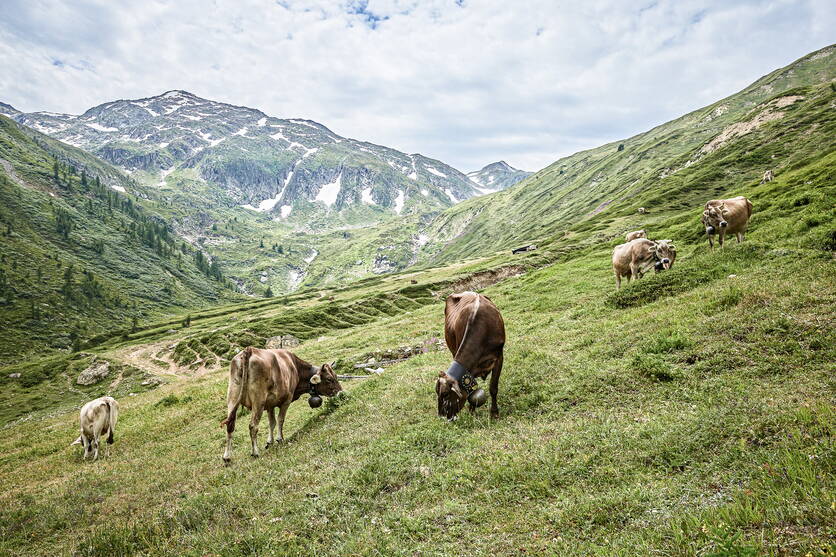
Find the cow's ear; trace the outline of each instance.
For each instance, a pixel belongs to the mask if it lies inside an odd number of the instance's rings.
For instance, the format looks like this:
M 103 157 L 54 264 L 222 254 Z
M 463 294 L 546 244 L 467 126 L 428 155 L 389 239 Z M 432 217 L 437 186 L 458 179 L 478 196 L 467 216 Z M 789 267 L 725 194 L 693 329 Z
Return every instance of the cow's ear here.
M 310 379 L 310 383 L 314 385 L 321 383 L 322 377 L 321 379 L 320 371 L 319 371 L 313 375 Z

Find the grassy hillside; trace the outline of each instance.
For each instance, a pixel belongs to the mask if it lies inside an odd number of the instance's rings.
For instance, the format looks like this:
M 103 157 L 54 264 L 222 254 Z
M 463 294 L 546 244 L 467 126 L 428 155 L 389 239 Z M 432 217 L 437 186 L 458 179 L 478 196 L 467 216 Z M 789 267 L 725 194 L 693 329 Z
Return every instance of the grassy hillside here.
M 566 555 L 659 553 L 673 555 L 828 554 L 834 541 L 833 367 L 836 288 L 831 247 L 823 250 L 814 220 L 831 221 L 833 154 L 751 189 L 757 215 L 746 243 L 711 252 L 702 240 L 680 241 L 676 267 L 614 293 L 607 243 L 593 245 L 485 289 L 505 314 L 509 338 L 500 394 L 501 420 L 490 422 L 484 409 L 448 425 L 434 417 L 433 380 L 450 356 L 432 352 L 388 369 L 382 376 L 347 384 L 347 397 L 311 411 L 303 401 L 292 405 L 286 431 L 290 442 L 251 461 L 246 448 L 246 425 L 237 430 L 233 467 L 221 467 L 226 370 L 216 363 L 190 379 L 187 365 L 174 370 L 182 375 L 158 390 L 126 398 L 112 457 L 95 465 L 80 463 L 79 452 L 66 446 L 76 436 L 75 413 L 38 413 L 9 429 L 0 444 L 0 477 L 7 483 L 0 523 L 4 551 L 37 554 L 224 554 L 495 554 L 552 552 Z M 296 351 L 312 361 L 352 358 L 369 349 L 394 346 L 441 335 L 442 300 L 426 299 L 355 323 L 305 321 L 322 326 Z M 284 302 L 342 321 L 348 300 L 380 304 L 377 293 L 418 286 L 456 275 L 460 267 L 384 279 L 317 299 L 303 296 Z M 210 332 L 224 322 L 254 330 L 263 325 L 284 332 L 271 316 L 280 300 L 198 322 L 193 326 Z M 103 345 L 103 355 L 117 360 L 167 347 L 178 334 Z M 658 235 L 675 237 L 690 209 L 669 211 Z
M 199 307 L 236 297 L 226 286 L 197 267 L 195 250 L 176 237 L 157 214 L 142 206 L 142 199 L 117 192 L 127 187 L 141 195 L 142 191 L 128 178 L 99 159 L 0 117 L 0 308 L 0 326 L 5 330 L 0 344 L 0 361 L 57 349 L 80 348 L 90 336 L 131 330 L 133 319 L 141 321 L 188 308 Z
M 444 212 L 424 231 L 429 240 L 421 259 L 431 266 L 451 260 L 515 247 L 522 242 L 574 242 L 617 234 L 655 224 L 660 214 L 672 209 L 696 207 L 726 191 L 742 195 L 770 169 L 778 175 L 832 152 L 836 147 L 833 104 L 836 97 L 833 82 L 836 77 L 836 47 L 830 45 L 764 77 L 737 94 L 638 135 L 561 159 L 514 187 L 489 196 L 468 200 Z M 699 213 L 694 211 L 692 230 L 699 230 Z M 636 212 L 642 206 L 649 212 L 643 217 Z
M 833 87 L 813 80 L 807 85 L 772 80 L 797 89 L 771 91 L 735 121 L 752 121 L 773 98 L 804 97 L 777 108 L 784 114 L 686 165 L 696 151 L 680 152 L 659 163 L 677 172 L 660 178 L 647 175 L 644 189 L 592 215 L 585 211 L 598 206 L 583 186 L 565 198 L 577 217 L 566 230 L 556 217 L 538 251 L 515 257 L 492 253 L 496 245 L 468 251 L 469 231 L 437 257 L 451 263 L 358 281 L 349 285 L 194 312 L 191 327 L 177 327 L 179 320 L 152 322 L 133 333 L 103 340 L 89 351 L 134 373 L 159 376 L 166 384 L 149 392 L 102 383 L 61 399 L 63 385 L 80 364 L 68 358 L 48 365 L 32 359 L 1 370 L 0 419 L 6 424 L 0 446 L 0 553 L 39 555 L 297 555 L 512 555 L 832 555 L 836 541 L 836 483 L 834 479 L 834 362 L 836 358 L 836 205 Z M 261 345 L 271 335 L 294 334 L 304 342 L 294 351 L 311 362 L 336 361 L 341 374 L 370 352 L 430 341 L 442 335 L 444 294 L 468 288 L 486 292 L 504 313 L 508 337 L 500 389 L 500 420 L 489 421 L 486 407 L 449 424 L 435 417 L 434 379 L 449 364 L 449 353 L 431 351 L 390 367 L 381 375 L 345 383 L 346 395 L 312 411 L 303 399 L 291 406 L 285 430 L 289 443 L 249 458 L 246 414 L 237 422 L 232 467 L 222 467 L 227 360 L 240 346 Z M 625 230 L 645 225 L 653 238 L 673 238 L 679 251 L 674 268 L 615 291 L 609 256 Z M 79 448 L 67 446 L 77 434 L 77 410 L 82 398 L 110 392 L 118 395 L 123 407 L 111 458 L 93 464 L 81 462 Z M 740 194 L 750 197 L 755 208 L 746 242 L 710 251 L 698 219 L 705 198 Z M 530 184 L 547 184 L 543 173 L 509 192 L 528 192 L 509 206 L 522 216 L 539 210 Z M 694 142 L 694 150 L 708 143 L 732 121 Z M 776 168 L 775 181 L 759 184 L 764 167 Z M 639 217 L 633 203 L 651 211 Z M 566 185 L 553 176 L 555 192 Z M 465 253 L 488 254 L 463 261 Z

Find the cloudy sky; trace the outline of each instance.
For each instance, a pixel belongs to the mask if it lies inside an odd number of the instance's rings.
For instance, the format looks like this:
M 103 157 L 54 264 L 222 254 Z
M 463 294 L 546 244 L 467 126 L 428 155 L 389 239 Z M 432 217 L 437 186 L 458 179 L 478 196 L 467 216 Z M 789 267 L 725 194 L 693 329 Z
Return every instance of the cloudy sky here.
M 206 98 L 254 107 L 276 117 L 303 117 L 319 121 L 340 134 L 434 157 L 466 171 L 500 159 L 527 170 L 539 169 L 563 155 L 635 134 L 737 91 L 759 77 L 810 52 L 836 41 L 836 3 L 832 0 L 707 1 L 667 0 L 632 2 L 625 0 L 258 0 L 88 1 L 4 0 L 0 25 L 0 99 L 24 111 L 44 110 L 77 113 L 112 99 L 148 97 L 172 89 L 184 89 Z

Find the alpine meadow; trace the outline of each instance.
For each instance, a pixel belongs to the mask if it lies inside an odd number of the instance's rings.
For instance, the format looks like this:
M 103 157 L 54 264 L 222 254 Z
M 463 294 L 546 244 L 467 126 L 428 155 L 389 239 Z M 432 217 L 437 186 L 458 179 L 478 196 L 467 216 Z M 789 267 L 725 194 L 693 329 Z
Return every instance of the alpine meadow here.
M 736 93 L 636 135 L 570 154 L 530 173 L 509 153 L 462 171 L 436 158 L 341 135 L 322 123 L 214 100 L 181 89 L 144 91 L 73 114 L 25 110 L 16 98 L 0 97 L 0 436 L 0 555 L 500 555 L 833 556 L 836 543 L 836 47 L 830 44 L 768 74 Z M 373 2 L 351 3 L 370 31 L 389 22 L 371 18 Z M 646 237 L 625 241 L 625 234 L 641 229 Z

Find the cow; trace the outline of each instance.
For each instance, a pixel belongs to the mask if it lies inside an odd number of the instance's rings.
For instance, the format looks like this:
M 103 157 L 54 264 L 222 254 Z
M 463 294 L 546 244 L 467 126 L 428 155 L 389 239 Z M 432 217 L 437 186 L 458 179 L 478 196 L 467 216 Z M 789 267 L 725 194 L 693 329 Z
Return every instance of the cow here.
M 722 248 L 726 234 L 736 234 L 738 244 L 743 241 L 753 209 L 752 203 L 745 196 L 739 196 L 734 198 L 722 200 L 711 200 L 706 203 L 701 220 L 706 232 L 710 246 L 714 247 L 713 234 L 718 233 L 718 243 Z
M 452 421 L 468 401 L 472 412 L 485 401 L 485 392 L 477 386 L 476 379 L 485 379 L 490 374 L 491 418 L 497 418 L 499 413 L 497 402 L 499 379 L 502 370 L 505 339 L 504 321 L 498 309 L 487 296 L 468 291 L 449 295 L 445 303 L 445 341 L 453 357 L 453 362 L 447 370 L 440 372 L 436 382 L 437 410 L 439 417 Z
M 635 239 L 640 238 L 647 238 L 647 235 L 644 229 L 636 231 L 627 233 L 625 237 L 627 243 Z
M 770 169 L 766 171 L 765 172 L 762 179 L 760 183 L 763 184 L 769 182 L 770 182 L 774 179 L 774 175 L 772 170 Z
M 638 209 L 638 213 L 641 214 L 646 214 L 647 212 L 646 208 L 644 207 L 639 207 Z
M 655 272 L 669 269 L 673 266 L 676 256 L 676 249 L 671 240 L 654 241 L 644 238 L 639 238 L 617 246 L 613 249 L 612 264 L 616 279 L 617 289 L 620 289 L 622 277 L 626 276 L 628 281 L 641 278 L 643 274 L 653 268 Z
M 71 445 L 81 444 L 84 449 L 83 459 L 87 459 L 92 453 L 92 460 L 97 461 L 99 454 L 99 443 L 102 436 L 107 434 L 106 441 L 108 445 L 114 444 L 114 429 L 118 419 L 118 402 L 110 396 L 103 396 L 85 404 L 80 411 L 80 424 L 81 434 Z M 106 456 L 109 456 L 109 448 L 106 448 Z
M 252 447 L 251 456 L 256 457 L 260 456 L 257 442 L 258 430 L 262 412 L 267 410 L 269 427 L 266 450 L 276 442 L 274 431 L 276 425 L 275 408 L 279 407 L 278 432 L 278 442 L 283 442 L 283 426 L 289 405 L 305 393 L 310 393 L 309 405 L 317 408 L 321 403 L 321 396 L 331 397 L 340 392 L 342 388 L 333 370 L 332 364 L 325 364 L 319 367 L 307 363 L 288 350 L 280 349 L 262 349 L 248 347 L 237 354 L 231 361 L 227 400 L 227 418 L 220 423 L 226 426 L 227 438 L 223 461 L 227 466 L 231 461 L 232 435 L 234 429 L 238 407 L 242 405 L 252 411 L 249 427 Z

